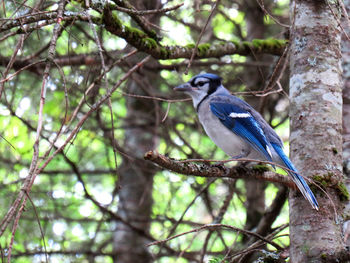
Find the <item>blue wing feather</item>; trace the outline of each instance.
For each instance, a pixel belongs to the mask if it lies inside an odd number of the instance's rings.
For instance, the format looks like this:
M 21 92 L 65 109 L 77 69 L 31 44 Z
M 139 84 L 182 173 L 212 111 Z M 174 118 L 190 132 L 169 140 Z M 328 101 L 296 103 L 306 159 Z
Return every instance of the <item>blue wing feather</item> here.
M 271 145 L 280 158 L 287 168 L 293 171 L 294 172 L 288 171 L 287 171 L 289 175 L 290 175 L 297 186 L 303 195 L 317 211 L 319 207 L 319 206 L 317 201 L 313 193 L 303 178 L 298 174 L 297 170 L 289 159 L 285 154 L 281 147 L 279 145 L 272 143 Z
M 267 140 L 262 129 L 252 116 L 243 118 L 234 118 L 230 116 L 231 113 L 235 113 L 250 114 L 249 112 L 236 106 L 232 104 L 219 102 L 210 102 L 210 108 L 213 113 L 226 127 L 249 143 L 252 147 L 262 154 L 267 160 L 272 161 L 272 157 L 267 150 L 269 145 L 270 145 Z

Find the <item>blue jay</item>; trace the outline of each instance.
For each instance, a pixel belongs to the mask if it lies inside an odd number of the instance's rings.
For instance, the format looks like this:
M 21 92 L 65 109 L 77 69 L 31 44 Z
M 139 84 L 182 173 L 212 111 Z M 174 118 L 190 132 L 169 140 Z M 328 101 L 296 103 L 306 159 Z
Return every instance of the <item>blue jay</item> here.
M 229 91 L 222 86 L 221 82 L 221 78 L 215 74 L 205 73 L 194 77 L 186 83 L 174 88 L 174 90 L 184 92 L 192 97 L 193 104 L 198 114 L 199 119 L 206 133 L 214 142 L 219 147 L 227 154 L 233 158 L 247 158 L 257 160 L 265 160 L 279 164 L 289 169 L 287 172 L 291 177 L 303 195 L 310 203 L 313 208 L 318 210 L 319 206 L 317 200 L 309 187 L 305 181 L 298 173 L 296 169 L 284 152 L 282 142 L 279 137 L 258 112 L 253 109 L 249 104 L 235 96 L 231 95 Z

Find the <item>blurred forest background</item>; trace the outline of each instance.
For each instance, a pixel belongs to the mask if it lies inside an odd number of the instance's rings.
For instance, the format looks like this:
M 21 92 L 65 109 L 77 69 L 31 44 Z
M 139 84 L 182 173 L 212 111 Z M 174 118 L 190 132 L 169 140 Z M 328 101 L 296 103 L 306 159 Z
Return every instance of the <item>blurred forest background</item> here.
M 2 0 L 0 4 L 0 208 L 0 262 L 180 262 L 286 262 L 289 257 L 289 217 L 287 184 L 274 184 L 255 179 L 246 180 L 221 176 L 198 176 L 173 172 L 143 158 L 148 151 L 148 159 L 161 158 L 166 161 L 190 159 L 222 160 L 229 159 L 204 133 L 189 98 L 175 92 L 173 88 L 201 72 L 209 72 L 221 75 L 224 84 L 232 93 L 244 99 L 260 112 L 285 142 L 285 151 L 289 152 L 289 59 L 291 54 L 288 40 L 291 34 L 290 3 L 286 0 L 242 0 L 229 1 L 127 0 L 34 1 Z M 341 31 L 348 31 L 346 16 L 339 15 L 349 4 L 336 1 L 325 1 L 324 8 L 332 11 L 336 21 L 345 21 Z M 238 177 L 243 177 L 247 174 L 262 174 L 272 168 L 261 166 L 249 167 L 239 166 Z M 344 60 L 344 75 L 350 80 L 350 60 Z M 301 38 L 297 42 L 299 49 L 307 45 L 305 39 Z M 207 163 L 197 163 L 208 169 L 215 169 L 215 163 L 211 166 Z

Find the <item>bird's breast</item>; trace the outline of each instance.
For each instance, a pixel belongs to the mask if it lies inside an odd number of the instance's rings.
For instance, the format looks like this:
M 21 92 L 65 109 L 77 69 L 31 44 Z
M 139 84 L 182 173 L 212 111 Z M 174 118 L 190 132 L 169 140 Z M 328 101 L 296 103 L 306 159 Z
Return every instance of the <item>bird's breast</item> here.
M 246 142 L 239 136 L 222 124 L 218 118 L 212 113 L 209 107 L 209 102 L 203 102 L 200 108 L 198 113 L 199 119 L 204 129 L 208 136 L 212 139 L 215 144 L 231 157 L 242 155 L 249 155 L 251 149 L 250 145 Z

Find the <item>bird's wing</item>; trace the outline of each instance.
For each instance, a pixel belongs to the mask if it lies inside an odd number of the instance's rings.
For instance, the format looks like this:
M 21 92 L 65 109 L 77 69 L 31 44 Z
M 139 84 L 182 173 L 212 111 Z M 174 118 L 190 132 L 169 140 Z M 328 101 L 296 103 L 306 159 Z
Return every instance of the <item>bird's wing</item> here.
M 253 116 L 248 110 L 244 109 L 226 101 L 212 100 L 210 103 L 210 108 L 212 112 L 226 127 L 249 143 L 252 147 L 263 155 L 268 161 L 272 161 L 272 155 L 270 149 L 271 146 L 266 137 L 262 129 L 259 124 Z

